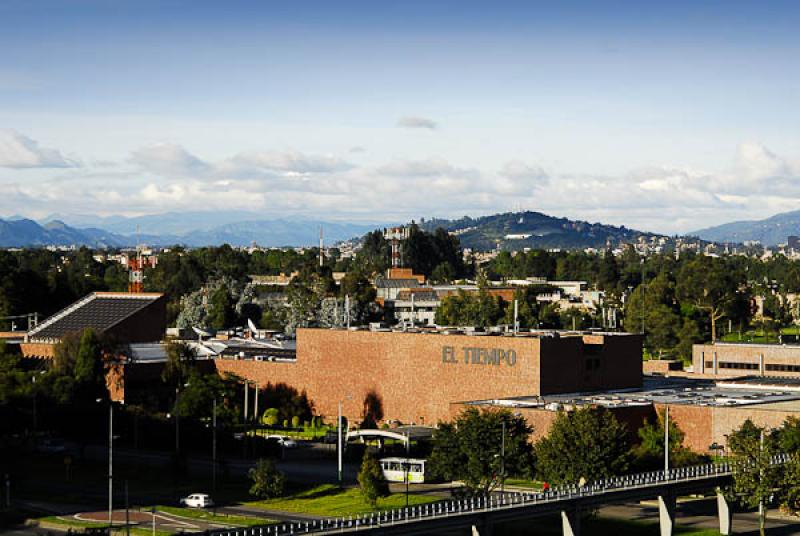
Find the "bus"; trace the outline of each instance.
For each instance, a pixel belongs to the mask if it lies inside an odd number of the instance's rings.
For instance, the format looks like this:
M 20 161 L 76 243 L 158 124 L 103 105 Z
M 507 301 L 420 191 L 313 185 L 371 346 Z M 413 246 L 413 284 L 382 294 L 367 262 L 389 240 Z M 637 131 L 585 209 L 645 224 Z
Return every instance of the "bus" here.
M 425 479 L 425 468 L 426 460 L 422 459 L 417 459 L 393 457 L 383 458 L 379 460 L 385 481 L 405 483 L 407 474 L 409 483 L 424 483 Z

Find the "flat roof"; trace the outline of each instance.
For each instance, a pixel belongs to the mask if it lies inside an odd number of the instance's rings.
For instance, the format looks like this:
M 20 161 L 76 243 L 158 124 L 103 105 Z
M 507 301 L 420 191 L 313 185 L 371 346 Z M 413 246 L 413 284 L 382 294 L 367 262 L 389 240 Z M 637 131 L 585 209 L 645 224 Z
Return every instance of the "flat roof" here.
M 610 408 L 644 406 L 655 404 L 725 407 L 800 401 L 800 391 L 782 389 L 778 386 L 768 389 L 724 382 L 716 382 L 704 379 L 672 378 L 659 378 L 644 376 L 643 388 L 587 393 L 575 393 L 540 396 L 526 396 L 463 402 L 468 405 L 505 407 L 510 408 L 536 408 L 555 411 L 577 407 L 598 406 Z

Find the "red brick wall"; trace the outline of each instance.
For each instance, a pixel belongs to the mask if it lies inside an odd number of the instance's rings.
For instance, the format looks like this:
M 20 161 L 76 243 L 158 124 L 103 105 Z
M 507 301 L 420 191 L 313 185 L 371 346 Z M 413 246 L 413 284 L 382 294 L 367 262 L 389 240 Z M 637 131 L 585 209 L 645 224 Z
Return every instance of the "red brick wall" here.
M 43 358 L 52 359 L 54 356 L 54 345 L 47 343 L 21 343 L 20 346 L 23 357 L 28 358 Z
M 297 361 L 292 363 L 240 360 L 215 360 L 218 371 L 231 373 L 260 383 L 285 383 L 306 392 L 314 403 L 316 411 L 329 418 L 336 414 L 338 401 L 350 396 L 344 403 L 344 413 L 352 420 L 361 418 L 364 396 L 373 389 L 382 399 L 385 419 L 430 424 L 451 418 L 450 404 L 455 402 L 541 394 L 543 390 L 554 392 L 553 384 L 562 392 L 577 391 L 587 386 L 582 375 L 584 364 L 581 337 L 558 338 L 449 336 L 429 334 L 339 331 L 315 329 L 300 329 L 297 336 Z M 601 347 L 600 359 L 609 359 L 608 371 L 602 381 L 616 381 L 615 387 L 641 384 L 641 351 L 638 337 L 604 337 L 605 346 Z M 516 364 L 464 364 L 464 348 L 515 350 Z M 539 370 L 541 347 L 546 351 L 547 372 Z M 443 347 L 453 348 L 453 362 L 444 362 Z M 635 362 L 632 372 L 623 370 L 626 362 Z M 608 343 L 616 339 L 630 339 L 623 345 Z M 621 356 L 622 351 L 633 353 L 629 356 Z
M 669 416 L 676 424 L 685 435 L 684 440 L 684 446 L 698 453 L 704 453 L 708 452 L 708 448 L 713 442 L 713 425 L 714 415 L 713 408 L 706 406 L 678 405 L 669 405 Z M 657 404 L 656 407 L 659 412 L 664 411 L 664 404 Z
M 538 340 L 533 338 L 482 337 L 430 335 L 406 333 L 361 332 L 303 329 L 297 333 L 297 363 L 291 363 L 232 360 L 216 360 L 217 369 L 257 381 L 260 385 L 283 382 L 301 390 L 305 389 L 315 405 L 316 411 L 329 418 L 337 413 L 337 402 L 350 395 L 350 400 L 344 400 L 344 413 L 352 420 L 361 418 L 364 396 L 372 389 L 382 397 L 385 419 L 397 419 L 405 423 L 412 422 L 430 424 L 449 419 L 449 406 L 451 402 L 497 397 L 530 395 L 538 392 Z M 465 364 L 462 347 L 497 348 L 516 351 L 516 364 Z M 443 363 L 443 350 L 445 346 L 454 348 L 455 363 Z

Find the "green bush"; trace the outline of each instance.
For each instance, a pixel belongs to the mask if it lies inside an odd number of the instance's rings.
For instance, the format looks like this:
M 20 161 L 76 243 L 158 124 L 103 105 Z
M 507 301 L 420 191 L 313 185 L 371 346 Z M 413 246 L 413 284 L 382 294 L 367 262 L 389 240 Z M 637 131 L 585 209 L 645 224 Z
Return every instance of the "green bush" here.
M 294 416 L 293 416 L 291 420 L 291 424 L 292 428 L 299 428 L 300 422 L 300 417 L 296 415 Z
M 289 421 L 288 419 L 284 419 L 283 422 L 283 426 L 284 428 L 288 428 L 289 426 Z
M 278 424 L 279 420 L 279 410 L 276 408 L 268 408 L 262 416 L 262 423 L 267 426 L 274 426 Z
M 272 460 L 263 458 L 258 460 L 256 466 L 250 469 L 248 473 L 253 483 L 249 491 L 250 495 L 263 499 L 280 497 L 284 494 L 286 483 L 286 479 L 284 474 L 278 470 Z

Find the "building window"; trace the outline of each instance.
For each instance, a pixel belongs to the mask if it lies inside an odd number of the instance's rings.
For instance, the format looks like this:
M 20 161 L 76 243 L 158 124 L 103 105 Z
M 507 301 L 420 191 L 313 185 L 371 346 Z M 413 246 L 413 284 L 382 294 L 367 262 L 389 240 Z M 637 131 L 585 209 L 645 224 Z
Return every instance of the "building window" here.
M 713 368 L 713 362 L 711 361 L 705 361 L 705 368 L 709 369 Z
M 719 362 L 719 368 L 729 369 L 748 370 L 758 370 L 760 364 L 754 363 L 728 362 Z
M 784 372 L 791 372 L 800 373 L 800 365 L 778 364 L 765 364 L 765 370 L 769 371 Z

